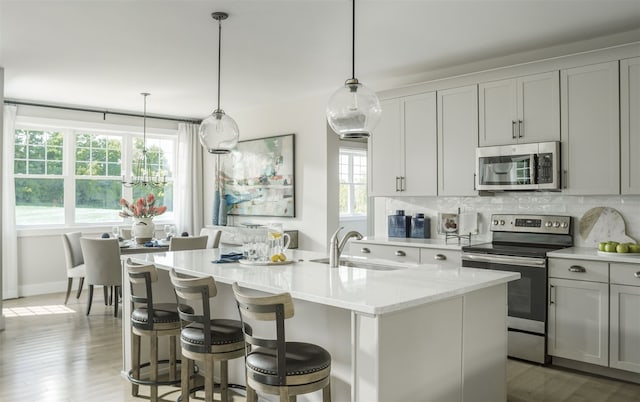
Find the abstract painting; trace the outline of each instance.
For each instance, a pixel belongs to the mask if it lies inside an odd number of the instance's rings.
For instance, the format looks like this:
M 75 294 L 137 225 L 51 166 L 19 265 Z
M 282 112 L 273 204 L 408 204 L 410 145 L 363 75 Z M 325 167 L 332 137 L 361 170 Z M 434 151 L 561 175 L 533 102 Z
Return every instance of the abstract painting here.
M 294 156 L 295 144 L 294 133 L 239 142 L 234 150 L 222 159 L 222 181 L 224 186 L 223 191 L 227 215 L 295 217 L 295 189 L 294 172 L 295 160 Z

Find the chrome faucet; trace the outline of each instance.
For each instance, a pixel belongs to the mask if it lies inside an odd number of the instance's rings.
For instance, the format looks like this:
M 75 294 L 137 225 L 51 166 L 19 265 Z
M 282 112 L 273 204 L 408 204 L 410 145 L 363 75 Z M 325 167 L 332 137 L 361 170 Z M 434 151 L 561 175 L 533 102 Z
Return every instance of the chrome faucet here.
M 357 239 L 357 240 L 361 240 L 363 237 L 359 232 L 355 231 L 350 231 L 345 234 L 341 241 L 338 240 L 338 233 L 345 227 L 340 227 L 335 231 L 330 240 L 329 261 L 330 267 L 334 268 L 339 266 L 339 260 L 346 243 L 349 239 L 353 237 Z

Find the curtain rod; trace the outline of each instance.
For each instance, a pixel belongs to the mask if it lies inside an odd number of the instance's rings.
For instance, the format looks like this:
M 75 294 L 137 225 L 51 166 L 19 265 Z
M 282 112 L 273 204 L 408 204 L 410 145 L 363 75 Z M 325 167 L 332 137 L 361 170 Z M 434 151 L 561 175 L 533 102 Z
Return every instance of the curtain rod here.
M 85 112 L 102 114 L 105 121 L 107 114 L 123 116 L 144 118 L 142 114 L 103 110 L 84 108 L 43 104 L 7 99 L 3 100 L 5 104 L 23 106 L 27 106 L 49 108 Z M 173 121 L 197 124 L 201 124 L 201 120 L 197 120 L 184 118 L 176 118 L 148 115 L 145 117 L 155 119 Z

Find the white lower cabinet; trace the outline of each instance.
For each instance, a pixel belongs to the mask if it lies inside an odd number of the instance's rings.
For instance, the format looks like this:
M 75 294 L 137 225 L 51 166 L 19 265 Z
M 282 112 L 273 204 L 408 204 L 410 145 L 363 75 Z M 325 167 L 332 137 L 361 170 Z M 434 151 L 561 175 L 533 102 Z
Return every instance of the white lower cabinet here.
M 549 258 L 548 354 L 554 356 L 632 372 L 640 374 L 640 264 Z
M 610 367 L 640 373 L 640 264 L 611 263 L 610 267 L 611 273 L 610 298 Z
M 608 263 L 594 261 L 550 258 L 549 263 L 548 346 L 548 352 L 551 356 L 555 356 L 604 366 L 608 366 L 608 334 L 609 330 L 608 317 L 609 313 L 608 270 Z
M 461 251 L 457 250 L 446 249 L 424 248 L 420 248 L 420 262 L 423 264 L 438 264 L 448 266 L 452 266 L 459 267 L 462 265 L 461 260 Z
M 415 247 L 406 247 L 391 245 L 374 244 L 357 242 L 353 241 L 350 246 L 350 254 L 353 256 L 357 256 L 376 259 L 381 259 L 416 264 L 420 262 L 420 250 Z

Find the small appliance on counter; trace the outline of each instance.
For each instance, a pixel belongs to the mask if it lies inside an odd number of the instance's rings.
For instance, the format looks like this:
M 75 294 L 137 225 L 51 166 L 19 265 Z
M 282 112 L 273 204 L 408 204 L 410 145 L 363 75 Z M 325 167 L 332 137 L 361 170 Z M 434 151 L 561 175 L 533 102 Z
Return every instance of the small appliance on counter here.
M 430 238 L 431 230 L 430 222 L 430 218 L 425 218 L 424 213 L 416 213 L 411 221 L 410 232 L 410 238 L 419 238 L 426 239 Z
M 405 216 L 404 210 L 396 210 L 395 215 L 388 215 L 388 237 L 404 237 L 402 238 L 410 237 L 411 233 L 411 216 Z

